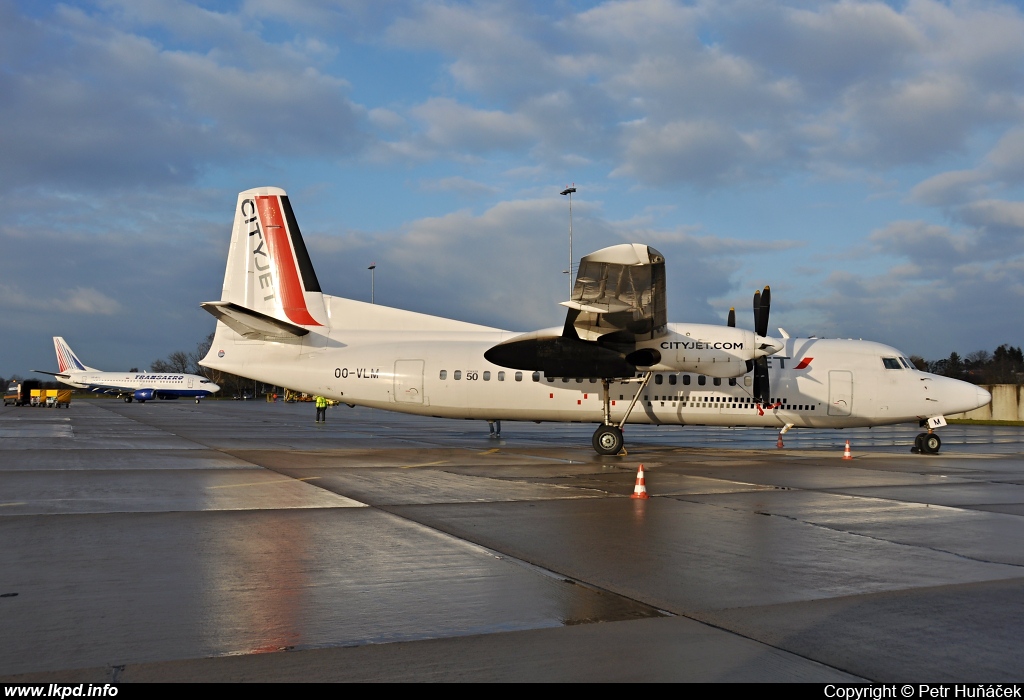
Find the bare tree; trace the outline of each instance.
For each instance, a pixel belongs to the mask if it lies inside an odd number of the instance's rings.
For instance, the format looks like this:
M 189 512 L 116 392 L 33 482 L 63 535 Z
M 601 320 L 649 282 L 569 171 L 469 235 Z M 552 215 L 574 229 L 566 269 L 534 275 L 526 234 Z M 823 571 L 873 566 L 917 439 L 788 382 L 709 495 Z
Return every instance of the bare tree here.
M 189 354 L 190 373 L 203 375 L 219 384 L 216 379 L 209 375 L 210 370 L 198 364 L 208 354 L 213 342 L 215 332 L 211 332 L 204 340 L 199 343 L 194 351 Z

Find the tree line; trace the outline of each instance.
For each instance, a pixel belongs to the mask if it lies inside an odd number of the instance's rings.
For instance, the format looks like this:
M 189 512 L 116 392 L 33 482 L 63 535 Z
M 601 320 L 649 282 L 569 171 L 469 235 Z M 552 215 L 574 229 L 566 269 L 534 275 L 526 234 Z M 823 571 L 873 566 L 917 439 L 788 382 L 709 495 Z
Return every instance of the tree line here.
M 212 369 L 199 365 L 199 361 L 205 357 L 212 346 L 215 332 L 211 332 L 208 336 L 197 345 L 194 351 L 188 352 L 179 350 L 171 353 L 164 359 L 158 359 L 151 363 L 150 371 L 154 373 L 173 373 L 203 375 L 221 387 L 219 394 L 223 397 L 229 397 L 249 395 L 255 397 L 256 386 L 253 380 L 225 372 Z
M 954 351 L 948 358 L 932 361 L 928 361 L 918 356 L 911 356 L 911 360 L 917 368 L 934 374 L 951 377 L 976 384 L 1024 384 L 1024 355 L 1021 348 L 1002 344 L 993 353 L 983 350 L 975 351 L 963 357 Z

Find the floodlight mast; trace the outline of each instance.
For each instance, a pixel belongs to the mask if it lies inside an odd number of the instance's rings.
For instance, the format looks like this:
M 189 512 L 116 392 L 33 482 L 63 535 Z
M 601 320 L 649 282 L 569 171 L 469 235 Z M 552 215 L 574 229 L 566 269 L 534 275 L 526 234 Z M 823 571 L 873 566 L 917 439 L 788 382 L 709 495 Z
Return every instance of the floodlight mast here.
M 572 249 L 572 193 L 577 191 L 574 184 L 559 193 L 564 196 L 568 194 L 569 200 L 569 266 L 566 272 L 569 277 L 569 292 L 571 300 L 573 288 L 572 267 L 574 259 Z
M 371 271 L 371 304 L 374 304 L 374 283 L 375 269 L 376 265 L 374 261 L 367 269 Z

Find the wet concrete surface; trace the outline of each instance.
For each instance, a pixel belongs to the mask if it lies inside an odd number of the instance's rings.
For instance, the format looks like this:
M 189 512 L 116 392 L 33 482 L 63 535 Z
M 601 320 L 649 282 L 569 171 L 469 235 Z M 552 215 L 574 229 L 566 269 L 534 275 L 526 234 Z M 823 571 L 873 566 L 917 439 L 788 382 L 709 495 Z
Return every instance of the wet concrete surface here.
M 69 410 L 5 407 L 0 413 L 0 612 L 0 680 L 153 681 L 215 680 L 812 681 L 1004 681 L 1024 676 L 1024 428 L 947 426 L 940 456 L 910 455 L 916 428 L 790 432 L 779 450 L 773 430 L 641 426 L 628 429 L 626 457 L 599 457 L 588 447 L 593 426 L 503 423 L 501 440 L 489 439 L 483 421 L 447 421 L 343 407 L 329 409 L 327 425 L 316 425 L 311 405 L 230 401 L 133 403 L 76 400 Z M 649 501 L 630 500 L 639 463 L 644 463 Z M 855 459 L 841 459 L 848 438 Z

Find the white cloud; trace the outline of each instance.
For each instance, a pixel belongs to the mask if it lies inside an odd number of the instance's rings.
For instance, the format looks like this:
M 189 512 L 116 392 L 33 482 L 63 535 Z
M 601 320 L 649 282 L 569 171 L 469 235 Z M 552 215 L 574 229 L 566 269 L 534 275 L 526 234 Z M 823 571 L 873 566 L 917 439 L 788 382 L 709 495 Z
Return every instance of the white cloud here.
M 412 109 L 413 115 L 425 123 L 425 136 L 431 144 L 444 149 L 467 150 L 475 153 L 514 148 L 522 148 L 534 140 L 534 127 L 526 116 L 520 113 L 508 113 L 497 110 L 484 110 L 474 109 L 447 98 L 434 98 Z
M 121 312 L 124 308 L 118 301 L 93 288 L 80 286 L 61 291 L 48 289 L 43 294 L 27 292 L 13 285 L 0 285 L 0 307 L 15 311 L 55 312 L 62 314 L 78 314 L 110 316 Z M 55 292 L 57 296 L 50 296 Z
M 498 190 L 491 186 L 459 176 L 421 181 L 420 188 L 426 191 L 445 192 L 454 192 L 461 195 L 471 197 L 496 194 Z
M 945 172 L 931 177 L 913 187 L 910 193 L 911 199 L 926 205 L 944 208 L 962 204 L 977 197 L 979 193 L 984 190 L 984 174 L 976 170 L 962 170 Z
M 120 30 L 101 17 L 63 6 L 44 22 L 19 17 L 0 26 L 0 52 L 8 68 L 3 79 L 4 100 L 0 110 L 5 136 L 0 148 L 6 166 L 0 176 L 0 187 L 73 186 L 91 189 L 115 186 L 193 182 L 209 165 L 280 156 L 346 155 L 364 145 L 363 110 L 346 97 L 347 82 L 309 67 L 300 68 L 286 50 L 247 35 L 248 44 L 261 44 L 253 65 L 244 52 L 233 57 L 240 65 L 217 59 L 215 52 L 165 49 L 148 37 Z M 225 20 L 238 33 L 237 22 Z

